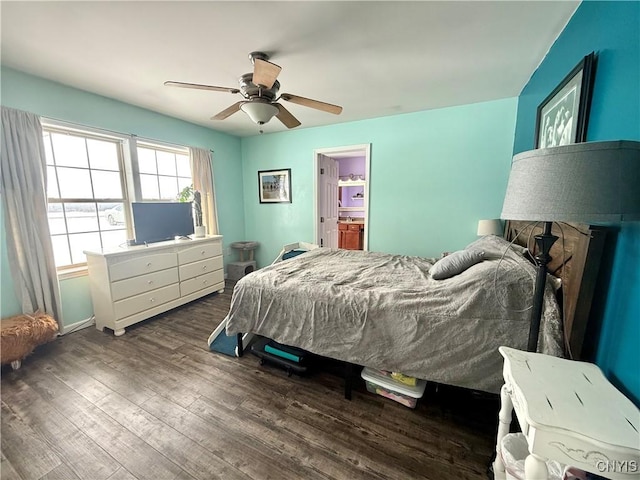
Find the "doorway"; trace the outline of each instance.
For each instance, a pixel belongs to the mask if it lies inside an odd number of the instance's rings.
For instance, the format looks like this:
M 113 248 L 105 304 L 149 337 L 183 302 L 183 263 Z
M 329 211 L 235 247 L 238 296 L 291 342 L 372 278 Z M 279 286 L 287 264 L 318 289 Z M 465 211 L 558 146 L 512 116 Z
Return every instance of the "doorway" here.
M 370 144 L 347 146 L 314 150 L 315 216 L 315 242 L 319 245 L 331 248 L 342 248 L 368 250 L 369 228 Z

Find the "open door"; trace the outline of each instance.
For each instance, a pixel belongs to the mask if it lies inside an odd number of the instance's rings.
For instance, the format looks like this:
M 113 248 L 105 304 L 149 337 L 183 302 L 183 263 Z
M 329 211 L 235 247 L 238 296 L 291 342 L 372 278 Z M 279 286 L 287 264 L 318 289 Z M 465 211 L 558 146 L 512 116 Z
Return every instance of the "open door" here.
M 338 161 L 319 153 L 317 165 L 318 171 L 318 192 L 319 192 L 317 204 L 317 242 L 321 247 L 338 248 Z
M 369 234 L 369 205 L 370 163 L 371 144 L 366 144 L 318 149 L 314 150 L 314 166 L 315 196 L 314 200 L 315 224 L 315 242 L 319 245 L 332 248 L 338 248 L 338 223 L 352 220 L 365 226 L 362 241 L 362 250 L 368 250 Z M 339 191 L 340 185 L 352 186 L 357 183 L 361 187 L 360 192 L 351 198 L 357 200 L 357 207 L 351 206 L 338 205 Z M 351 171 L 349 167 L 353 161 L 364 162 L 364 175 L 358 177 L 356 181 L 346 181 L 341 178 L 341 169 L 346 166 Z M 359 218 L 351 218 L 357 209 Z

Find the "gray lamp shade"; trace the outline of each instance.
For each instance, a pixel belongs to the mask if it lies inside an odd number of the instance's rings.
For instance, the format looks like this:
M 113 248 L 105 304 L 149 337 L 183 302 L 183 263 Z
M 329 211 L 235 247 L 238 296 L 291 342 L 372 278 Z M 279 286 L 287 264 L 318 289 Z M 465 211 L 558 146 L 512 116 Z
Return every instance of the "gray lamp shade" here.
M 501 218 L 513 220 L 588 222 L 640 221 L 640 141 L 607 141 L 582 143 L 523 152 L 514 156 L 503 207 Z

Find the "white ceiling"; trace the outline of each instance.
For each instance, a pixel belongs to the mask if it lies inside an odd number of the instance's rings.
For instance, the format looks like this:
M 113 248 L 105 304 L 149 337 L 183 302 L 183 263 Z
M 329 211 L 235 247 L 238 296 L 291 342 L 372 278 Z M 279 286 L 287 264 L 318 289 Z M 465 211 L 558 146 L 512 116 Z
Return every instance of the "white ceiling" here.
M 258 49 L 271 54 L 271 61 L 284 68 L 279 77 L 282 91 L 343 106 L 343 113 L 337 116 L 286 102 L 281 102 L 303 123 L 298 129 L 517 96 L 577 8 L 579 2 L 566 0 L 534 2 L 514 1 L 333 2 L 325 1 L 273 2 L 153 1 L 1 2 L 1 58 L 3 65 L 238 136 L 256 135 L 260 129 L 241 111 L 220 122 L 209 118 L 239 100 L 241 96 L 217 92 L 165 87 L 163 81 L 171 80 L 236 88 L 238 76 L 253 70 L 247 54 Z M 262 128 L 267 133 L 287 129 L 275 118 Z

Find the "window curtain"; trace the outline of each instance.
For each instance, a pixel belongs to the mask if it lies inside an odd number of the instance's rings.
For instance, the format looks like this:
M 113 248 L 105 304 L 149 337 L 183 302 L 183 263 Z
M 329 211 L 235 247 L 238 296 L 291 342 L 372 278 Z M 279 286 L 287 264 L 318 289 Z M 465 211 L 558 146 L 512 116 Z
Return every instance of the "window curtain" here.
M 212 156 L 210 150 L 190 147 L 189 150 L 194 189 L 200 192 L 202 197 L 203 223 L 207 229 L 207 234 L 211 235 L 215 235 L 219 233 L 214 187 L 214 180 L 212 166 Z
M 47 171 L 42 128 L 40 118 L 33 114 L 13 109 L 2 107 L 1 115 L 2 142 L 0 160 L 1 164 L 1 196 L 4 212 L 7 248 L 9 264 L 16 293 L 21 302 L 23 314 L 32 314 L 39 310 L 52 316 L 58 323 L 59 329 L 62 329 L 60 294 L 47 215 L 46 177 Z

